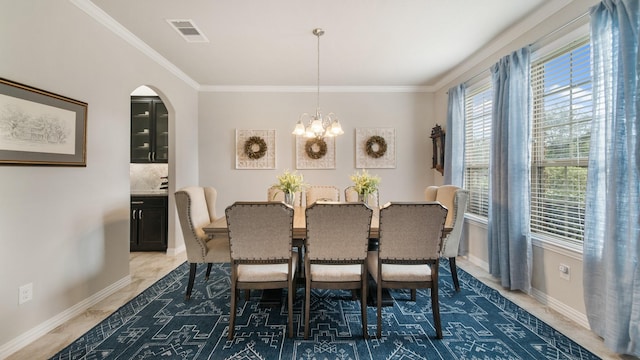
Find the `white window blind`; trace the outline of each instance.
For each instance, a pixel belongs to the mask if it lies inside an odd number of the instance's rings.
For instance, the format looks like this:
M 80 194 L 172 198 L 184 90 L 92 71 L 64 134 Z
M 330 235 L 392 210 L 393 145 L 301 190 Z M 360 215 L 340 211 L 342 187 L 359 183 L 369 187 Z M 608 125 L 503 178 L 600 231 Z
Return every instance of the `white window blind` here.
M 531 229 L 533 233 L 575 243 L 581 243 L 583 238 L 586 183 L 592 111 L 592 98 L 590 68 L 590 50 L 588 38 L 582 38 L 545 55 L 532 63 L 533 119 L 533 144 L 531 180 Z
M 491 133 L 492 89 L 489 76 L 481 81 L 469 87 L 466 92 L 465 99 L 465 151 L 464 188 L 468 190 L 470 197 L 467 212 L 479 216 L 487 218 L 488 212 L 488 204 L 489 164 Z

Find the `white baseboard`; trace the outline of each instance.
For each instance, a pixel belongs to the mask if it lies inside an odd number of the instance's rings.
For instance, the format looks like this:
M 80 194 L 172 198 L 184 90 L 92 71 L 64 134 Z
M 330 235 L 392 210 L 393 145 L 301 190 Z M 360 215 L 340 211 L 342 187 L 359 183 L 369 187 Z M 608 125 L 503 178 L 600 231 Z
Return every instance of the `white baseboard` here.
M 554 298 L 549 296 L 538 289 L 532 288 L 531 295 L 532 297 L 541 303 L 548 306 L 562 315 L 572 320 L 585 328 L 590 330 L 588 319 L 586 315 L 578 311 Z
M 175 256 L 186 251 L 186 248 L 184 244 L 182 246 L 175 248 L 168 248 L 166 252 L 167 255 L 171 256 Z
M 479 267 L 488 273 L 489 271 L 489 264 L 483 260 L 470 254 L 467 257 L 468 260 L 473 264 Z
M 3 359 L 16 352 L 33 342 L 64 323 L 81 314 L 92 306 L 98 303 L 107 297 L 123 288 L 131 283 L 131 276 L 128 275 L 106 288 L 49 319 L 10 341 L 0 346 L 0 359 Z
M 530 295 L 539 302 L 549 307 L 587 329 L 590 329 L 589 323 L 586 315 L 580 312 L 560 301 L 533 287 Z M 470 255 L 466 258 L 473 264 L 479 267 L 488 273 L 489 271 L 489 267 L 488 263 L 479 258 Z

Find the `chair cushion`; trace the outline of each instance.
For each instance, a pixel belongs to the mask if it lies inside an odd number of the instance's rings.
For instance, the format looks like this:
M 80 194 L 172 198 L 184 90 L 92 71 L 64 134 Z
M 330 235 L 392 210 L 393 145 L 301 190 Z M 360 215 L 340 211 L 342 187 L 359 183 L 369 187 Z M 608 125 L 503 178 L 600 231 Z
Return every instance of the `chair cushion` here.
M 237 278 L 238 282 L 262 282 L 283 281 L 287 281 L 288 268 L 288 264 L 284 263 L 285 264 L 239 264 L 237 270 Z M 293 277 L 297 268 L 298 258 L 297 252 L 294 252 L 292 256 L 292 272 L 291 276 Z
M 311 280 L 314 281 L 341 282 L 361 281 L 361 265 L 334 265 L 312 264 L 310 265 Z
M 430 266 L 426 264 L 414 265 L 386 264 L 382 264 L 381 273 L 383 281 L 419 282 L 431 281 L 431 270 Z M 377 283 L 378 281 L 378 255 L 377 251 L 368 251 L 367 263 L 369 272 Z

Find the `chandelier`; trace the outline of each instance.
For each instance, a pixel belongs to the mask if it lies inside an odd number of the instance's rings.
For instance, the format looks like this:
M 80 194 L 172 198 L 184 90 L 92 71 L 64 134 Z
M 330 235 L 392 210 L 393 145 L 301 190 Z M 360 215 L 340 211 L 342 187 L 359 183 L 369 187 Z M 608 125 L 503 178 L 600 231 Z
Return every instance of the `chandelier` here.
M 311 138 L 315 137 L 318 138 L 331 137 L 344 134 L 340 124 L 334 113 L 329 113 L 323 116 L 323 115 L 320 109 L 320 37 L 325 33 L 320 27 L 313 30 L 313 34 L 317 37 L 317 90 L 317 105 L 315 115 L 311 115 L 307 113 L 302 113 L 299 119 L 292 134 L 297 135 L 303 135 L 306 137 Z

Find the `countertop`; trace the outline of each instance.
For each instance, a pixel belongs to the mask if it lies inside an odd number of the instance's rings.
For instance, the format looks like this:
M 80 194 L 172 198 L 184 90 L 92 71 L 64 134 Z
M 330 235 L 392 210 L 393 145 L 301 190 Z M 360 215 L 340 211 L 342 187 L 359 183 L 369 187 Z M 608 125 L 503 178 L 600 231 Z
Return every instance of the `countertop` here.
M 168 192 L 165 188 L 165 190 L 132 190 L 131 192 L 131 196 L 150 196 L 148 197 L 155 196 L 168 196 Z

